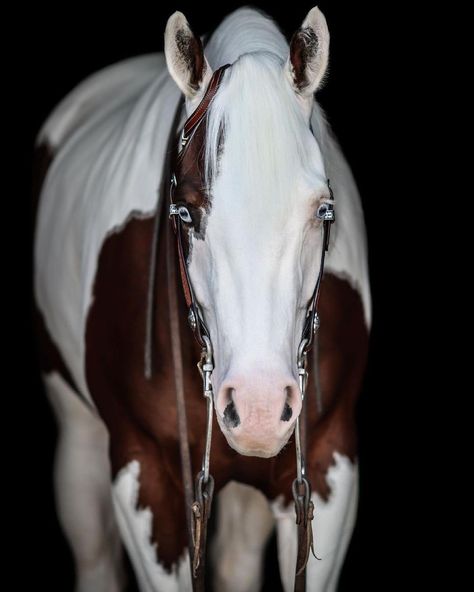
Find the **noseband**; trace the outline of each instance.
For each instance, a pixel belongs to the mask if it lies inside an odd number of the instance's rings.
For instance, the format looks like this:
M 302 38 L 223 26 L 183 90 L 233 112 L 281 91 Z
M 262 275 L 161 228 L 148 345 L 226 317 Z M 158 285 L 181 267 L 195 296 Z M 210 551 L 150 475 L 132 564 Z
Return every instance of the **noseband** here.
M 174 194 L 178 183 L 176 173 L 171 173 L 169 213 L 176 237 L 176 246 L 182 286 L 188 310 L 188 321 L 195 337 L 202 349 L 201 359 L 198 366 L 203 382 L 203 394 L 207 403 L 206 440 L 201 469 L 196 478 L 193 489 L 182 376 L 177 376 L 178 372 L 182 373 L 180 354 L 179 331 L 172 330 L 172 345 L 175 375 L 182 469 L 186 503 L 186 514 L 192 573 L 193 591 L 204 591 L 204 574 L 207 522 L 210 515 L 214 485 L 214 480 L 209 471 L 213 410 L 213 394 L 211 376 L 214 368 L 212 343 L 210 335 L 194 293 L 186 261 L 183 239 L 183 221 L 188 213 L 185 206 L 175 203 Z M 310 550 L 314 553 L 311 522 L 314 508 L 311 498 L 311 486 L 305 474 L 306 422 L 305 394 L 308 376 L 307 367 L 307 355 L 313 344 L 319 325 L 318 307 L 326 252 L 329 246 L 330 228 L 335 219 L 332 190 L 328 181 L 331 199 L 319 205 L 317 216 L 322 222 L 322 246 L 319 271 L 313 292 L 308 304 L 306 316 L 296 357 L 299 385 L 302 401 L 302 409 L 295 426 L 296 476 L 292 486 L 298 529 L 298 548 L 294 591 L 301 592 L 305 590 L 305 572 Z M 214 72 L 203 98 L 197 108 L 186 121 L 182 130 L 176 164 L 180 163 L 198 128 L 207 115 L 209 107 L 219 88 L 225 72 L 230 66 L 226 64 Z M 178 307 L 171 261 L 168 256 L 168 276 L 171 322 L 178 326 Z M 168 253 L 172 252 L 170 237 Z

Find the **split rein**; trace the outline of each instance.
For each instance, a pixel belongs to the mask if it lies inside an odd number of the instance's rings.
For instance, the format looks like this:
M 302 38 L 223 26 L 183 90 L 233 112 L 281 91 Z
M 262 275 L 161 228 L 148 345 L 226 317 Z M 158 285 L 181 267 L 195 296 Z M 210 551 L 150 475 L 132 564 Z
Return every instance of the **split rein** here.
M 174 247 L 171 235 L 168 231 L 168 254 L 167 261 L 172 350 L 175 376 L 181 460 L 186 506 L 186 516 L 192 576 L 193 592 L 205 591 L 205 557 L 208 520 L 210 516 L 215 481 L 209 471 L 214 403 L 211 377 L 214 367 L 212 345 L 209 332 L 195 297 L 185 258 L 182 223 L 189 221 L 187 208 L 174 202 L 174 193 L 178 182 L 174 172 L 171 176 L 170 191 L 169 216 L 172 222 L 176 238 L 175 242 L 183 290 L 188 310 L 188 321 L 202 351 L 198 366 L 202 379 L 204 396 L 207 406 L 206 437 L 201 469 L 193 485 L 187 427 L 182 368 L 178 302 L 173 255 Z M 310 553 L 313 549 L 312 521 L 314 509 L 311 497 L 311 486 L 305 473 L 306 431 L 306 414 L 305 395 L 308 377 L 307 366 L 307 354 L 313 344 L 319 325 L 318 306 L 326 252 L 329 246 L 330 228 L 335 219 L 332 192 L 328 181 L 331 198 L 320 205 L 316 215 L 322 222 L 322 248 L 319 271 L 314 290 L 308 305 L 306 318 L 297 354 L 298 381 L 302 400 L 302 410 L 295 425 L 296 475 L 292 487 L 295 505 L 298 542 L 294 592 L 305 592 L 306 566 Z M 178 162 L 180 162 L 198 127 L 206 116 L 211 102 L 218 90 L 225 72 L 231 66 L 225 65 L 214 72 L 201 102 L 185 123 L 181 135 Z

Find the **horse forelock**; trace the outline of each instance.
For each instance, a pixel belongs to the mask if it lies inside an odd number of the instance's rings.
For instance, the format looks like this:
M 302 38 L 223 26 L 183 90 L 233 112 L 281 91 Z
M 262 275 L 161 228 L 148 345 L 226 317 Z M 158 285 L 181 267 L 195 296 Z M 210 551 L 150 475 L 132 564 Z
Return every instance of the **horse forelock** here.
M 205 141 L 204 179 L 208 192 L 212 195 L 212 188 L 220 172 L 229 181 L 223 196 L 234 209 L 236 196 L 243 207 L 265 208 L 270 205 L 285 210 L 291 205 L 291 196 L 295 191 L 296 183 L 301 182 L 310 187 L 319 185 L 325 181 L 321 154 L 315 141 L 309 150 L 309 125 L 295 95 L 284 74 L 284 62 L 280 56 L 266 51 L 258 51 L 241 55 L 226 73 L 221 86 L 208 111 Z

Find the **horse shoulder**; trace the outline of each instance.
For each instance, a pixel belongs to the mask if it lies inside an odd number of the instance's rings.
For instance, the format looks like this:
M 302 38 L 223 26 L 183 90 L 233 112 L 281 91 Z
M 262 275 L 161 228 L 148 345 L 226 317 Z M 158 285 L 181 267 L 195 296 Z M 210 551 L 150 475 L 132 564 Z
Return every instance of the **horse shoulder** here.
M 330 493 L 330 486 L 325 478 L 338 453 L 355 463 L 357 455 L 357 439 L 355 421 L 355 405 L 361 389 L 367 358 L 369 342 L 369 332 L 366 324 L 362 299 L 360 293 L 346 280 L 328 272 L 323 278 L 320 305 L 321 326 L 319 332 L 318 346 L 320 395 L 322 409 L 317 409 L 316 383 L 314 382 L 316 357 L 311 360 L 310 381 L 308 388 L 309 443 L 308 464 L 312 484 L 321 497 L 327 499 Z

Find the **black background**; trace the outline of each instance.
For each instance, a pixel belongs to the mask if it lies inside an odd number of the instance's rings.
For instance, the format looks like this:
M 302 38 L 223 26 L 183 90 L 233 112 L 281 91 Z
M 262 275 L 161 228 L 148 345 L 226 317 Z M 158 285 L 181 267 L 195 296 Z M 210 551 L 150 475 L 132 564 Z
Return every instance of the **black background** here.
M 388 3 L 320 2 L 331 32 L 330 70 L 325 87 L 317 95 L 351 165 L 362 196 L 368 232 L 374 319 L 369 367 L 358 410 L 361 486 L 358 521 L 342 576 L 339 590 L 381 590 L 405 587 L 409 570 L 411 588 L 419 577 L 425 577 L 420 557 L 430 535 L 420 529 L 421 515 L 430 498 L 426 484 L 430 478 L 426 469 L 427 446 L 416 413 L 421 408 L 428 410 L 423 420 L 428 422 L 432 390 L 422 383 L 423 369 L 417 364 L 417 351 L 425 347 L 424 318 L 425 301 L 421 296 L 421 286 L 431 278 L 423 240 L 429 217 L 425 217 L 416 231 L 406 220 L 413 188 L 410 173 L 413 148 L 420 149 L 409 118 L 417 108 L 417 98 L 411 82 L 418 74 L 409 69 L 413 59 L 413 39 L 408 26 L 400 27 L 401 18 Z M 71 8 L 64 14 L 50 8 L 28 14 L 34 28 L 27 52 L 19 57 L 19 92 L 13 97 L 20 112 L 19 154 L 20 174 L 15 178 L 21 199 L 15 200 L 15 215 L 29 220 L 29 194 L 33 141 L 41 123 L 58 101 L 87 75 L 104 66 L 130 56 L 162 50 L 164 30 L 168 16 L 177 8 L 183 11 L 198 35 L 213 29 L 240 2 L 225 2 L 215 8 L 205 2 L 189 4 L 168 2 L 153 6 L 116 7 L 112 14 L 99 18 L 88 9 Z M 18 406 L 15 417 L 21 417 L 21 436 L 13 454 L 14 508 L 21 508 L 21 521 L 16 520 L 11 547 L 13 558 L 28 555 L 27 569 L 19 570 L 12 561 L 10 576 L 26 590 L 45 585 L 48 590 L 73 590 L 73 570 L 71 558 L 55 517 L 52 489 L 52 466 L 56 428 L 39 380 L 29 318 L 31 286 L 31 245 L 25 223 L 17 249 L 19 263 L 14 266 L 15 303 L 20 313 L 16 316 L 12 363 L 20 364 L 11 398 Z M 287 36 L 298 27 L 313 4 L 296 1 L 278 8 L 268 1 L 254 3 L 275 18 Z M 409 21 L 412 15 L 409 11 L 402 17 Z

